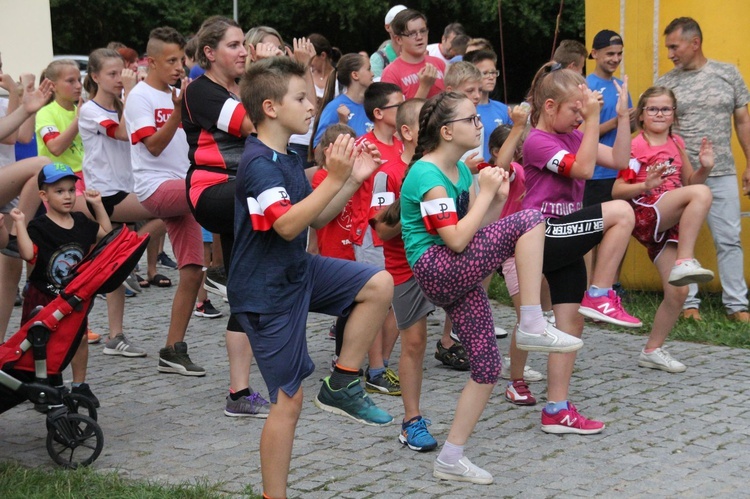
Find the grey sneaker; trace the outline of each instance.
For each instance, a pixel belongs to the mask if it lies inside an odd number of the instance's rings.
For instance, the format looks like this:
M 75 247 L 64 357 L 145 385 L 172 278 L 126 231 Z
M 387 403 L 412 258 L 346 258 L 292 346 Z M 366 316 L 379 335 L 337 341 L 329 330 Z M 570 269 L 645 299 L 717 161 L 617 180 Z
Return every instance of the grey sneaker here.
M 491 474 L 475 465 L 464 455 L 456 464 L 450 465 L 444 463 L 438 459 L 435 460 L 433 466 L 433 476 L 443 480 L 448 480 L 468 482 L 478 484 L 489 484 L 493 483 L 493 478 Z
M 143 357 L 147 356 L 146 351 L 131 344 L 129 340 L 125 337 L 123 333 L 120 333 L 113 338 L 108 340 L 105 344 L 103 351 L 104 355 L 118 355 L 128 357 Z
M 523 377 L 525 381 L 530 382 L 541 381 L 545 379 L 545 375 L 537 371 L 532 369 L 528 365 L 524 365 Z M 510 380 L 511 364 L 510 357 L 504 356 L 503 359 L 500 376 L 504 379 Z
M 398 396 L 401 395 L 400 381 L 397 375 L 388 367 L 382 375 L 372 378 L 369 375 L 369 371 L 366 377 L 366 384 L 365 388 L 368 393 L 380 393 L 388 395 Z
M 638 366 L 643 367 L 657 369 L 672 373 L 680 373 L 686 371 L 687 367 L 682 363 L 676 360 L 665 350 L 661 348 L 657 348 L 652 353 L 646 353 L 642 350 L 639 356 Z
M 267 418 L 270 410 L 270 403 L 261 396 L 259 392 L 253 392 L 248 396 L 242 397 L 237 400 L 232 400 L 231 396 L 226 396 L 226 406 L 224 412 L 225 415 L 231 417 L 244 417 Z
M 205 376 L 206 372 L 204 368 L 193 363 L 190 358 L 187 352 L 188 348 L 186 342 L 176 342 L 173 346 L 169 346 L 161 349 L 159 353 L 158 371 L 166 373 L 174 373 L 186 376 Z
M 563 353 L 576 351 L 583 346 L 582 340 L 566 333 L 560 330 L 548 323 L 542 334 L 530 334 L 523 331 L 519 327 L 516 331 L 516 344 L 519 349 L 527 351 L 536 351 L 554 353 Z
M 139 283 L 136 277 L 134 272 L 127 277 L 123 283 L 126 289 L 133 293 L 138 294 L 142 292 L 142 288 Z

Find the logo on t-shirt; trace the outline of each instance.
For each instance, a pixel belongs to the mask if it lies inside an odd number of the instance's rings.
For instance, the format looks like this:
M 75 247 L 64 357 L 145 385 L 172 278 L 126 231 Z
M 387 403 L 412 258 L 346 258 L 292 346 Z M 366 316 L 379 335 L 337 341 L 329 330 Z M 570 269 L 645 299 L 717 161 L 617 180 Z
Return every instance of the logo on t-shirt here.
M 157 130 L 164 126 L 173 112 L 173 109 L 164 108 L 154 109 L 154 118 Z
M 64 245 L 54 252 L 49 261 L 47 273 L 47 278 L 50 283 L 57 288 L 56 293 L 59 293 L 59 289 L 63 288 L 63 281 L 70 273 L 72 268 L 82 260 L 84 256 L 81 247 L 77 244 L 70 244 Z

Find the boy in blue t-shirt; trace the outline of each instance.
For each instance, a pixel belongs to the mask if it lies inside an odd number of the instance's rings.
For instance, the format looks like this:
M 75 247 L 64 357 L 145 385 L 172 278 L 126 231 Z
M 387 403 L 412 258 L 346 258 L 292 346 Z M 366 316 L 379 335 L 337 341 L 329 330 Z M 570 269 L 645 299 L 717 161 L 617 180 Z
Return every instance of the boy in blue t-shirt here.
M 307 98 L 304 67 L 287 57 L 273 57 L 253 64 L 242 78 L 240 85 L 241 100 L 257 130 L 257 136 L 248 137 L 237 174 L 235 204 L 235 241 L 227 287 L 231 310 L 248 336 L 271 399 L 271 408 L 261 436 L 260 449 L 264 496 L 285 497 L 295 429 L 303 403 L 301 381 L 315 370 L 306 345 L 306 320 L 309 311 L 348 317 L 341 353 L 331 376 L 324 379 L 315 403 L 319 408 L 372 425 L 388 425 L 393 418 L 375 405 L 363 390 L 358 370 L 389 309 L 393 290 L 393 280 L 386 271 L 355 262 L 311 255 L 305 251 L 308 226 L 320 228 L 337 215 L 360 184 L 378 167 L 378 156 L 368 147 L 355 147 L 353 137 L 341 135 L 325 151 L 328 176 L 313 192 L 305 176 L 302 159 L 287 149 L 289 136 L 307 132 L 314 108 Z

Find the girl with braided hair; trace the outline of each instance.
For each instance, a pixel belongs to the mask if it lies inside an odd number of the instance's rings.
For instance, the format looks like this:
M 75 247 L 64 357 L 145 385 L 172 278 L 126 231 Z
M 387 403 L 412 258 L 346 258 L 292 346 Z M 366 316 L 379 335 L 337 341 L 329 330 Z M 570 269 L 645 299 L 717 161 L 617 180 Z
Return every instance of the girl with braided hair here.
M 497 220 L 508 194 L 508 172 L 498 167 L 483 168 L 479 174 L 479 192 L 475 193 L 469 168 L 460 159 L 465 152 L 480 145 L 482 125 L 473 103 L 462 94 L 450 92 L 437 95 L 426 102 L 421 111 L 418 144 L 401 190 L 401 225 L 407 260 L 420 287 L 432 302 L 444 308 L 469 356 L 471 375 L 459 398 L 452 427 L 445 443 L 433 466 L 433 475 L 438 478 L 484 484 L 493 483 L 492 475 L 470 462 L 464 454 L 464 447 L 485 407 L 499 376 L 501 364 L 489 302 L 481 282 L 515 252 L 520 289 L 521 313 L 516 342 L 521 349 L 545 352 L 571 352 L 583 346 L 580 340 L 558 330 L 544 319 L 540 302 L 544 232 L 543 218 L 538 210 L 523 210 L 503 219 Z

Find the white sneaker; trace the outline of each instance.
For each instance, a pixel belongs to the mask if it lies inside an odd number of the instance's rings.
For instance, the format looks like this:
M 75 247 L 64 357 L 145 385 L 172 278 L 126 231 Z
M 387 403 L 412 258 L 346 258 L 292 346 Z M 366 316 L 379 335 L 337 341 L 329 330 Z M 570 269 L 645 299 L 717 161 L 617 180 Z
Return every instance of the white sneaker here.
M 543 315 L 547 322 L 553 325 L 554 326 L 556 325 L 556 321 L 554 313 L 552 310 L 548 310 L 550 311 L 543 311 Z
M 518 327 L 516 334 L 516 344 L 519 349 L 527 351 L 536 351 L 552 353 L 565 353 L 575 351 L 579 349 L 583 346 L 582 340 L 557 329 L 554 325 L 548 324 L 542 334 L 530 334 L 523 331 Z
M 434 460 L 433 471 L 433 476 L 443 480 L 450 480 L 468 482 L 479 484 L 489 484 L 493 483 L 493 478 L 491 474 L 475 465 L 464 455 L 455 465 L 449 465 L 444 463 L 438 459 Z
M 509 336 L 509 332 L 506 330 L 500 327 L 494 327 L 495 335 L 496 338 L 499 339 L 505 338 Z
M 525 381 L 530 382 L 541 381 L 545 379 L 545 375 L 537 371 L 532 369 L 527 365 L 524 368 L 523 376 Z M 511 378 L 510 374 L 511 370 L 511 362 L 510 357 L 505 356 L 504 355 L 502 365 L 500 377 L 504 379 L 510 380 Z
M 669 284 L 676 286 L 682 286 L 694 283 L 704 283 L 713 279 L 714 273 L 710 270 L 704 269 L 696 259 L 691 259 L 674 266 L 671 270 L 668 280 Z
M 657 369 L 672 373 L 680 373 L 686 371 L 687 367 L 682 363 L 674 359 L 668 352 L 661 348 L 657 348 L 652 353 L 646 353 L 642 350 L 639 356 L 638 366 L 643 367 Z

